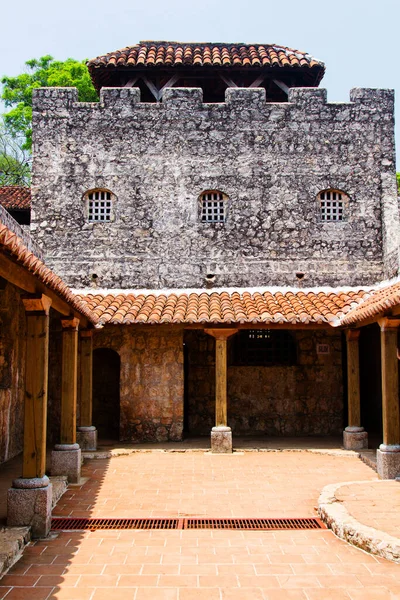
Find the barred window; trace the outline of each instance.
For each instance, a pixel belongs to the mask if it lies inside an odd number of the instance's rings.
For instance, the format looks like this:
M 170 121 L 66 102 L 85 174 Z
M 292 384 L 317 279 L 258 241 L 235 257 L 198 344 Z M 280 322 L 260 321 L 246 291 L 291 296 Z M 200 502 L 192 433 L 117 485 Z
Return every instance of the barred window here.
M 113 195 L 108 190 L 95 190 L 89 192 L 85 195 L 87 200 L 88 221 L 91 223 L 98 222 L 110 222 L 112 218 L 112 211 Z
M 345 207 L 345 201 L 347 200 L 347 196 L 342 191 L 331 189 L 320 192 L 318 195 L 320 206 L 320 215 L 321 221 L 343 221 L 345 217 L 344 211 Z
M 294 338 L 290 332 L 283 330 L 257 329 L 250 329 L 248 330 L 242 330 L 234 337 L 234 363 L 237 365 L 259 366 L 292 365 L 296 364 L 296 346 Z
M 216 191 L 208 191 L 201 194 L 200 198 L 201 206 L 201 222 L 218 223 L 225 222 L 226 218 L 226 211 L 227 197 L 222 192 Z

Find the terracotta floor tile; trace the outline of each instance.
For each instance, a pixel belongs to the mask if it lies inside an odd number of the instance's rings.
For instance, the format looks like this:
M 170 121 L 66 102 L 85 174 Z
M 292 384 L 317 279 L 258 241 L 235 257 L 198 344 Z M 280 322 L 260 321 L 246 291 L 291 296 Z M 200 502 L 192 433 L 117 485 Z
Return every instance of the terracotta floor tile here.
M 2 577 L 1 581 L 1 585 L 6 586 L 11 586 L 9 587 L 18 586 L 29 587 L 34 586 L 41 576 L 37 575 L 19 575 L 7 574 Z
M 323 588 L 337 588 L 352 589 L 360 587 L 363 587 L 363 585 L 358 577 L 354 575 L 344 575 L 338 576 L 328 575 L 321 575 L 323 576 L 318 576 L 318 580 Z
M 138 589 L 134 600 L 178 600 L 178 589 L 170 588 L 152 588 L 142 588 Z
M 391 590 L 379 587 L 377 588 L 374 587 L 367 589 L 349 590 L 348 593 L 351 600 L 400 600 L 400 591 L 396 593 Z
M 322 587 L 317 577 L 307 576 L 299 576 L 295 575 L 289 576 L 284 576 L 278 576 L 279 582 L 282 588 L 302 588 L 306 589 L 311 588 L 320 588 Z
M 27 547 L 22 558 L 7 577 L 32 578 L 56 585 L 53 594 L 50 587 L 6 588 L 8 600 L 13 600 L 11 593 L 27 600 L 44 600 L 43 593 L 51 594 L 51 600 L 185 600 L 345 600 L 374 599 L 400 600 L 398 581 L 399 566 L 370 556 L 344 543 L 327 530 L 301 531 L 153 530 L 104 530 L 93 532 L 62 532 L 52 539 L 34 543 Z M 55 513 L 80 514 L 87 516 L 169 517 L 187 514 L 202 516 L 255 517 L 314 516 L 320 490 L 331 482 L 360 480 L 375 481 L 377 476 L 359 459 L 306 452 L 257 452 L 221 456 L 199 453 L 160 453 L 136 453 L 106 460 L 92 460 L 84 464 L 83 475 L 91 477 L 85 485 L 68 490 L 55 509 Z M 63 579 L 76 587 L 63 586 Z
M 238 579 L 240 587 L 257 587 L 267 589 L 271 588 L 274 589 L 280 588 L 280 584 L 277 576 L 268 575 L 248 576 L 239 575 Z
M 206 587 L 207 588 L 179 588 L 179 600 L 220 600 L 221 597 L 220 590 L 218 589 Z
M 111 591 L 109 587 L 104 588 L 96 588 L 92 597 L 91 596 L 91 600 L 134 600 L 137 592 L 137 588 L 132 588 L 120 590 L 113 588 Z
M 21 587 L 13 587 L 9 592 L 6 597 L 9 600 L 46 600 L 50 595 L 53 589 L 54 588 L 43 588 Z
M 118 587 L 155 587 L 158 585 L 159 575 L 126 575 L 124 574 L 119 577 L 118 583 Z
M 78 588 L 85 587 L 116 587 L 118 580 L 118 576 L 114 575 L 83 575 L 79 577 Z
M 305 591 L 299 590 L 288 589 L 282 590 L 283 589 L 277 590 L 271 590 L 263 590 L 265 600 L 306 600 L 307 595 Z
M 221 600 L 264 600 L 266 597 L 261 589 L 253 587 L 249 587 L 244 589 L 236 588 L 223 588 L 220 590 L 221 596 Z
M 57 587 L 53 591 L 48 600 L 91 600 L 94 592 L 94 588 L 85 587 L 83 588 L 63 588 Z M 108 587 L 108 593 L 110 593 L 110 589 Z
M 140 564 L 113 564 L 109 565 L 105 565 L 102 572 L 103 575 L 138 575 L 142 573 L 143 566 Z M 149 574 L 148 572 L 144 574 Z
M 308 600 L 349 600 L 350 596 L 347 590 L 342 590 L 338 589 L 334 590 L 320 589 L 317 590 L 307 589 L 305 593 L 306 593 Z

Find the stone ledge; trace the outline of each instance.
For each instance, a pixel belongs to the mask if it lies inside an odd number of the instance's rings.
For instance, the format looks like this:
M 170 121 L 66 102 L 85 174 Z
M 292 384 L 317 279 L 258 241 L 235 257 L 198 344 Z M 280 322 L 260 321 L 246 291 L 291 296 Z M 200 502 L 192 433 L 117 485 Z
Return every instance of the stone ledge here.
M 50 476 L 49 478 L 52 485 L 52 508 L 54 508 L 61 497 L 66 491 L 68 486 L 67 477 L 65 476 Z
M 26 545 L 31 540 L 30 527 L 0 527 L 0 578 L 19 560 Z
M 210 447 L 205 448 L 197 447 L 189 448 L 181 447 L 173 448 L 169 447 L 163 448 L 128 447 L 112 448 L 107 450 L 101 448 L 95 451 L 82 451 L 82 457 L 84 460 L 101 459 L 107 459 L 120 456 L 126 456 L 137 453 L 195 453 L 212 454 Z M 254 453 L 260 452 L 261 453 L 267 452 L 271 453 L 296 452 L 306 452 L 331 456 L 339 456 L 343 458 L 347 458 L 358 459 L 360 456 L 359 452 L 340 449 L 298 448 L 279 448 L 241 447 L 233 448 L 233 454 Z
M 332 531 L 340 538 L 361 549 L 370 553 L 392 561 L 400 563 L 400 539 L 394 537 L 384 532 L 362 524 L 349 514 L 343 503 L 336 498 L 336 491 L 345 486 L 356 484 L 364 484 L 369 482 L 363 481 L 355 481 L 351 482 L 344 482 L 337 484 L 331 484 L 324 487 L 319 498 L 318 505 L 318 512 L 321 518 Z
M 376 450 L 368 449 L 364 450 L 362 450 L 359 454 L 360 459 L 368 466 L 371 468 L 376 472 L 377 472 L 377 465 Z

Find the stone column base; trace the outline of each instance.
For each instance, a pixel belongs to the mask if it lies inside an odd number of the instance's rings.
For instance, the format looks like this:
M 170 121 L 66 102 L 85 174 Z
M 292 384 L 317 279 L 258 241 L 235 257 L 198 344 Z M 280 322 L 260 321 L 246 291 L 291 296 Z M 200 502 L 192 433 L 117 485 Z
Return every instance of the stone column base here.
M 68 482 L 73 483 L 79 483 L 81 474 L 81 450 L 78 444 L 57 444 L 54 451 L 52 451 L 51 458 L 51 475 L 57 476 L 60 475 L 64 475 L 68 477 Z
M 377 452 L 377 468 L 378 476 L 382 479 L 394 479 L 398 476 L 400 476 L 400 445 L 389 445 L 381 444 Z
M 19 478 L 13 481 L 12 488 L 8 489 L 7 500 L 7 525 L 12 527 L 21 526 L 30 526 L 32 537 L 37 538 L 46 537 L 50 531 L 51 523 L 52 495 L 52 485 L 46 475 L 42 478 Z
M 212 427 L 211 436 L 211 451 L 214 453 L 232 453 L 232 432 L 230 427 L 222 426 Z
M 359 450 L 368 448 L 368 433 L 364 431 L 364 427 L 347 426 L 343 433 L 343 443 L 344 449 L 349 450 Z
M 97 431 L 96 427 L 92 426 L 81 426 L 77 428 L 77 441 L 82 451 L 97 451 Z

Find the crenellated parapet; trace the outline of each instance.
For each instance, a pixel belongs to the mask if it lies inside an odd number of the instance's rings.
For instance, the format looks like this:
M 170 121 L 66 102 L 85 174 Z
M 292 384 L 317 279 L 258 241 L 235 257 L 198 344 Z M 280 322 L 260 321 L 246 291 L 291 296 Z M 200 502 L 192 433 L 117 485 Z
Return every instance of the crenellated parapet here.
M 282 108 L 320 106 L 332 107 L 336 109 L 341 106 L 347 107 L 352 104 L 369 108 L 381 108 L 383 104 L 388 111 L 393 110 L 394 102 L 394 90 L 380 89 L 354 88 L 350 90 L 350 102 L 340 102 L 328 103 L 327 98 L 327 90 L 322 88 L 289 88 L 287 103 L 266 103 L 266 93 L 264 88 L 228 88 L 225 93 L 225 103 L 203 103 L 203 92 L 201 88 L 167 88 L 163 94 L 163 101 L 159 103 L 141 103 L 140 88 L 131 88 L 101 88 L 99 103 L 84 103 L 78 102 L 78 93 L 76 88 L 38 88 L 33 90 L 33 104 L 34 110 L 46 110 L 67 116 L 66 110 L 83 109 L 95 111 L 125 106 L 150 109 L 157 113 L 160 109 L 179 108 L 185 109 L 189 107 L 207 110 L 212 107 L 221 109 L 225 106 L 239 109 L 257 108 L 261 111 L 266 112 L 266 108 L 278 105 Z

